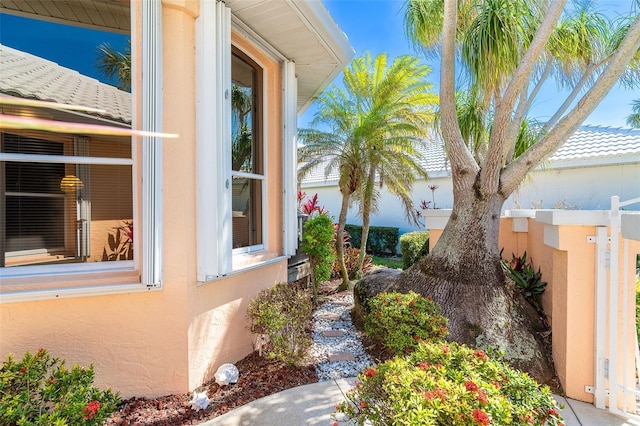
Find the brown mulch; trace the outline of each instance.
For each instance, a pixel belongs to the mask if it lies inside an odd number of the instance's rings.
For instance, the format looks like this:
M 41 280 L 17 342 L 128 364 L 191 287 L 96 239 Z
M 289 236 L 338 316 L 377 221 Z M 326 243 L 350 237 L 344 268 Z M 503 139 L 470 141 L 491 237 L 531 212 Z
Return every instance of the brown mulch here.
M 239 379 L 237 383 L 219 387 L 214 380 L 196 389 L 200 392 L 206 389 L 211 402 L 208 408 L 197 412 L 191 409 L 189 402 L 192 398 L 192 394 L 179 394 L 165 396 L 153 399 L 133 398 L 123 401 L 116 412 L 106 421 L 105 425 L 130 426 L 161 426 L 196 425 L 226 413 L 249 402 L 290 388 L 318 382 L 313 363 L 308 362 L 294 366 L 262 357 L 256 352 L 233 364 L 239 369 Z M 339 282 L 335 280 L 322 284 L 319 289 L 320 302 L 334 294 Z
M 136 425 L 196 425 L 225 413 L 249 402 L 290 388 L 318 381 L 313 365 L 291 366 L 262 357 L 255 352 L 235 364 L 240 373 L 238 383 L 225 386 L 219 386 L 213 381 L 202 386 L 198 391 L 207 390 L 207 394 L 211 402 L 208 408 L 197 412 L 190 407 L 191 394 L 169 395 L 154 399 L 133 398 L 123 402 L 115 413 L 106 421 L 107 425 L 131 426 Z

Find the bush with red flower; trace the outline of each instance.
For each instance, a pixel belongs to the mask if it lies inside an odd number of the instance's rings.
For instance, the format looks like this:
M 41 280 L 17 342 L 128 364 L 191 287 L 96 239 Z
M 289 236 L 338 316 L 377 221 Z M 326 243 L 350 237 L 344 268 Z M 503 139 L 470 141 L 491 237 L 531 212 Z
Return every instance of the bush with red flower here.
M 355 387 L 347 394 L 348 400 L 338 405 L 335 418 L 351 424 L 390 425 L 440 425 L 457 426 L 520 425 L 559 426 L 564 424 L 557 405 L 548 387 L 540 385 L 525 373 L 515 370 L 499 359 L 497 354 L 487 354 L 483 351 L 471 349 L 463 345 L 441 341 L 421 341 L 411 354 L 397 357 L 364 371 Z
M 39 349 L 35 354 L 25 353 L 22 359 L 17 360 L 10 354 L 0 368 L 0 425 L 18 425 L 100 425 L 116 408 L 120 401 L 119 395 L 109 390 L 101 390 L 93 386 L 94 376 L 93 366 L 84 369 L 78 365 L 72 366 L 70 370 L 65 367 L 65 362 L 51 357 L 45 349 Z

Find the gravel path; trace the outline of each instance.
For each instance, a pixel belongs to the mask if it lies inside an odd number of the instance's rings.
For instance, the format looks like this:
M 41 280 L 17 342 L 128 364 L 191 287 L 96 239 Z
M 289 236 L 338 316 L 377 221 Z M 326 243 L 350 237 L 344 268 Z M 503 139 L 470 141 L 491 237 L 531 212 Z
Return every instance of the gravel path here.
M 373 364 L 372 360 L 364 351 L 358 332 L 352 323 L 350 312 L 353 305 L 353 295 L 348 293 L 344 295 L 334 297 L 320 306 L 313 315 L 312 334 L 313 341 L 310 351 L 310 355 L 316 362 L 316 372 L 319 381 L 324 381 L 357 376 L 363 369 Z M 353 355 L 354 361 L 347 361 L 329 362 L 328 355 L 338 353 L 349 353 Z M 338 330 L 345 334 L 341 337 L 323 337 L 323 331 Z

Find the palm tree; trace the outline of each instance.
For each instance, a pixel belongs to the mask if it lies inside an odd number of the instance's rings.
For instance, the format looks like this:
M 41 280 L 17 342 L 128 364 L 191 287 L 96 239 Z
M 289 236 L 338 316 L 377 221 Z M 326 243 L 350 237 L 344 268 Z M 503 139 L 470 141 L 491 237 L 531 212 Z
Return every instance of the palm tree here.
M 632 102 L 632 114 L 629 115 L 626 119 L 626 123 L 631 127 L 636 128 L 640 128 L 640 99 L 637 99 Z
M 117 83 L 117 87 L 121 90 L 129 91 L 131 88 L 131 48 L 129 39 L 127 46 L 123 52 L 118 52 L 108 43 L 101 44 L 98 48 L 98 59 L 96 63 L 97 69 L 104 74 L 107 79 L 114 79 Z
M 440 129 L 452 171 L 454 202 L 451 218 L 435 248 L 400 277 L 397 288 L 431 295 L 441 305 L 443 314 L 449 318 L 449 339 L 474 345 L 481 341 L 515 355 L 524 343 L 530 349 L 528 359 L 510 360 L 544 382 L 551 372 L 542 342 L 536 339 L 535 314 L 528 316 L 526 303 L 510 293 L 500 266 L 500 252 L 498 244 L 499 218 L 504 201 L 515 191 L 530 171 L 565 142 L 617 81 L 630 85 L 636 84 L 640 75 L 640 19 L 611 21 L 587 8 L 565 8 L 565 0 L 408 0 L 405 17 L 405 32 L 415 46 L 441 58 L 440 103 Z M 551 77 L 572 90 L 566 102 L 536 133 L 526 132 L 527 145 L 519 146 L 527 114 L 541 87 Z M 459 114 L 456 90 L 464 87 L 470 101 L 467 119 L 489 124 L 481 127 L 468 126 Z M 454 68 L 461 63 L 464 77 Z
M 408 217 L 415 220 L 412 202 L 409 196 L 413 183 L 418 176 L 426 176 L 419 163 L 421 158 L 416 146 L 425 135 L 433 116 L 433 107 L 438 98 L 430 91 L 431 86 L 425 79 L 431 69 L 420 63 L 418 58 L 407 56 L 398 57 L 388 68 L 386 53 L 373 58 L 368 54 L 354 59 L 344 73 L 343 84 L 345 89 L 333 86 L 318 98 L 318 111 L 311 124 L 311 128 L 299 130 L 299 139 L 304 145 L 300 150 L 300 160 L 299 179 L 303 178 L 308 172 L 318 167 L 323 167 L 327 176 L 335 170 L 339 171 L 339 189 L 342 195 L 341 209 L 339 214 L 336 247 L 344 287 L 348 284 L 349 279 L 344 262 L 342 242 L 347 213 L 350 203 L 354 201 L 359 203 L 363 221 L 361 262 L 363 262 L 371 212 L 375 212 L 377 207 L 378 184 L 386 184 L 392 192 L 401 198 Z

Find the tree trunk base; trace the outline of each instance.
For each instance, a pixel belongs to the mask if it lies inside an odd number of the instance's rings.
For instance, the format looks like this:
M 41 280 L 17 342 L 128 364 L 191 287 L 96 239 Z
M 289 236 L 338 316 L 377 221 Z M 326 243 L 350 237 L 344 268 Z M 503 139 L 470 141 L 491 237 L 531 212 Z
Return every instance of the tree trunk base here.
M 441 308 L 441 313 L 449 319 L 447 339 L 476 348 L 487 350 L 493 348 L 504 352 L 504 360 L 514 367 L 527 372 L 540 383 L 557 385 L 556 376 L 551 354 L 551 346 L 550 331 L 537 312 L 512 282 L 504 279 L 497 283 L 490 279 L 469 282 L 443 278 L 449 274 L 438 272 L 437 260 L 426 257 L 400 276 L 395 286 L 402 292 L 412 291 L 432 298 Z

